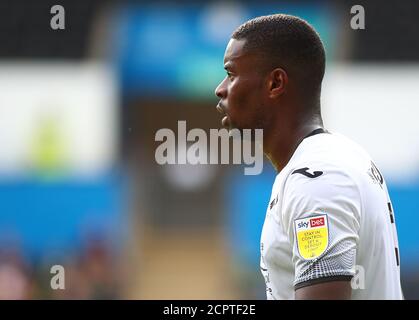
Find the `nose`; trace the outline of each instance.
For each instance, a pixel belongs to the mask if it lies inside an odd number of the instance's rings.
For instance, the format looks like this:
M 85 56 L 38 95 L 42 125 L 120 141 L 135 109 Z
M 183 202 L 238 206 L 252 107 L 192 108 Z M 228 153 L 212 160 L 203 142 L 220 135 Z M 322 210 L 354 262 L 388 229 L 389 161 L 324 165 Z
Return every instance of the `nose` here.
M 225 85 L 225 79 L 223 79 L 223 81 L 219 84 L 215 90 L 215 95 L 220 98 L 225 98 L 226 94 L 226 89 L 224 83 Z

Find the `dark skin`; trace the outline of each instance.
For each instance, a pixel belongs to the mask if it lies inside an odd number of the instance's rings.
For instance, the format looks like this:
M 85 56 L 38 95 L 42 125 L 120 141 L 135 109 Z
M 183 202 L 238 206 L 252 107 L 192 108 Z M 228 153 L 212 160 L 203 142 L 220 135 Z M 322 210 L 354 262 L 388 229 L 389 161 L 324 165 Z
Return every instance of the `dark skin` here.
M 274 67 L 268 66 L 263 55 L 255 50 L 244 50 L 245 40 L 231 39 L 226 48 L 224 59 L 224 66 L 228 76 L 216 87 L 215 94 L 221 99 L 216 109 L 223 115 L 222 124 L 225 128 L 250 129 L 263 129 L 263 149 L 265 154 L 270 160 L 278 173 L 286 166 L 298 145 L 304 137 L 314 130 L 323 126 L 321 115 L 314 112 L 312 107 L 320 101 L 307 100 L 306 95 L 299 93 L 299 84 L 287 73 L 286 69 L 279 66 Z M 295 299 L 350 299 L 351 295 L 350 281 L 331 281 L 300 288 L 295 291 Z

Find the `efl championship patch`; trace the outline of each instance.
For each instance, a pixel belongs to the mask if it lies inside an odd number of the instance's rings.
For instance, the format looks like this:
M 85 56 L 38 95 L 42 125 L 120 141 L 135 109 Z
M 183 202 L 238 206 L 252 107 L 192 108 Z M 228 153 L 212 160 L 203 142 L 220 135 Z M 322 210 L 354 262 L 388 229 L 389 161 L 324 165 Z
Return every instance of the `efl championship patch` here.
M 308 218 L 298 219 L 294 221 L 296 233 L 297 241 L 297 245 L 300 256 L 304 259 L 309 260 L 314 259 L 318 257 L 325 252 L 328 246 L 329 238 L 328 226 L 328 222 L 327 215 L 323 214 Z

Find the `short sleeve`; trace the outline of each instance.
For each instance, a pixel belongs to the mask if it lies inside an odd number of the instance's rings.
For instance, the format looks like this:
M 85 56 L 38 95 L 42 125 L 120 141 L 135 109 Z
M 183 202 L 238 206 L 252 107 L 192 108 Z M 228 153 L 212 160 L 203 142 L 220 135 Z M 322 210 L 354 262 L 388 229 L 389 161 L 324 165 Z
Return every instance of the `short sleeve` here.
M 301 174 L 299 170 L 294 170 L 289 176 L 286 182 L 284 192 L 282 218 L 292 249 L 292 260 L 295 271 L 294 285 L 295 289 L 321 282 L 340 280 L 350 280 L 355 272 L 357 245 L 359 239 L 358 235 L 360 226 L 361 198 L 357 185 L 348 175 L 337 169 L 323 171 L 319 174 Z

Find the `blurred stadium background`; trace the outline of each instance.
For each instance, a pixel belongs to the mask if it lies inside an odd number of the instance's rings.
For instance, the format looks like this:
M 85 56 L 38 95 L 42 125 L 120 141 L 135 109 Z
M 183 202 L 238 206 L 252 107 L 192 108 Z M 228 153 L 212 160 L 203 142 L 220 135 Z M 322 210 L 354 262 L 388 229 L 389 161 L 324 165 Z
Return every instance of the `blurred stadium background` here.
M 298 15 L 308 20 L 319 31 L 327 49 L 328 64 L 323 89 L 323 110 L 326 128 L 341 132 L 364 146 L 374 158 L 386 177 L 395 210 L 400 244 L 402 281 L 406 299 L 419 299 L 419 238 L 415 223 L 419 213 L 419 19 L 419 3 L 413 0 L 381 2 L 319 1 L 150 2 L 142 1 L 16 1 L 0 0 L 0 299 L 265 299 L 264 282 L 259 272 L 259 237 L 275 173 L 269 163 L 265 163 L 263 174 L 256 176 L 243 176 L 243 168 L 236 165 L 202 166 L 182 165 L 160 166 L 154 161 L 155 133 L 159 128 L 177 128 L 177 120 L 187 120 L 187 128 L 220 128 L 214 89 L 224 75 L 222 59 L 230 34 L 239 24 L 255 16 L 280 12 Z M 366 30 L 350 29 L 350 7 L 362 3 L 366 13 Z M 52 290 L 50 268 L 58 263 L 66 269 L 66 290 Z M 65 30 L 52 30 L 50 7 L 60 3 L 65 9 Z

